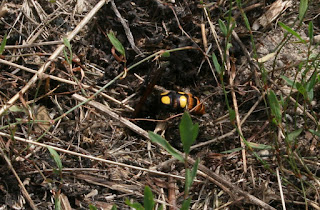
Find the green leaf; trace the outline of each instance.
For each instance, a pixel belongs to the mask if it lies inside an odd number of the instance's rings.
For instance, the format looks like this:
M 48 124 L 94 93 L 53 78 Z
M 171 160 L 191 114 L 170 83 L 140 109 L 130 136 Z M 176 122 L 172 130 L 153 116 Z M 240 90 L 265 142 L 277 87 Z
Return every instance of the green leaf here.
M 296 87 L 300 94 L 301 93 L 303 95 L 305 95 L 306 91 L 306 88 L 299 82 L 297 82 L 296 85 Z
M 114 204 L 111 209 L 112 210 L 117 210 L 117 208 L 116 204 Z
M 198 157 L 194 164 L 191 172 L 192 180 L 193 181 L 194 181 L 194 177 L 195 179 L 197 173 L 198 167 L 200 160 Z
M 314 26 L 312 21 L 310 21 L 308 27 L 308 37 L 309 35 L 310 44 L 314 43 L 313 42 L 314 34 Z
M 215 54 L 216 53 L 212 53 L 212 60 L 216 70 L 218 73 L 219 74 L 221 74 L 221 67 L 219 63 Z
M 26 109 L 25 108 L 18 105 L 14 105 L 12 106 L 8 109 L 12 112 L 26 112 Z
M 187 154 L 189 154 L 190 148 L 191 146 L 195 141 L 198 135 L 199 130 L 199 126 L 197 123 L 195 124 L 194 125 L 189 114 L 187 113 L 189 112 L 185 112 L 182 117 L 181 121 L 179 125 L 179 129 L 180 133 L 181 141 L 183 145 L 184 152 Z
M 1 56 L 3 52 L 4 52 L 7 40 L 7 34 L 5 34 L 1 43 L 0 50 L 0 54 Z
M 170 57 L 170 52 L 166 51 L 162 53 L 161 56 L 162 57 L 166 58 Z
M 300 0 L 299 13 L 299 19 L 301 23 L 303 19 L 307 10 L 308 6 L 308 0 Z
M 243 150 L 243 148 L 241 147 L 237 147 L 239 148 L 233 148 L 235 149 L 227 150 L 220 153 L 224 154 L 228 154 L 236 152 Z
M 227 28 L 224 22 L 220 19 L 218 20 L 219 26 L 221 31 L 225 37 L 227 36 L 228 32 Z
M 235 110 L 234 110 L 231 108 L 229 108 L 229 118 L 231 122 L 235 121 L 236 117 L 236 115 Z
M 279 21 L 278 24 L 284 29 L 291 34 L 299 39 L 302 43 L 306 43 L 307 42 L 303 39 L 302 38 L 300 35 L 291 28 L 283 23 Z
M 250 30 L 250 24 L 248 19 L 245 13 L 243 12 L 242 14 L 246 28 L 249 30 Z
M 308 100 L 312 101 L 314 97 L 314 88 L 317 83 L 317 75 L 315 72 L 311 77 L 306 86 L 307 96 L 308 94 Z
M 48 146 L 47 147 L 56 164 L 60 173 L 61 173 L 62 169 L 63 165 L 62 167 L 62 163 L 59 155 L 52 147 Z
M 169 144 L 166 140 L 159 135 L 153 132 L 149 131 L 149 133 L 148 131 L 149 137 L 152 142 L 160 144 L 162 147 L 174 157 L 179 160 L 179 161 L 184 162 L 184 158 Z
M 314 97 L 314 93 L 313 89 L 307 92 L 307 94 L 308 100 L 312 101 Z
M 110 31 L 107 35 L 111 43 L 119 53 L 125 57 L 125 50 L 123 46 L 119 40 L 118 40 L 113 32 L 114 31 Z
M 146 186 L 145 185 L 144 194 L 144 206 L 145 210 L 153 210 L 154 208 L 155 203 L 153 199 L 153 195 L 151 190 L 150 187 Z
M 198 158 L 195 163 L 191 171 L 188 169 L 186 169 L 185 178 L 185 191 L 187 195 L 189 191 L 191 186 L 192 186 L 194 180 L 196 176 L 197 170 L 198 170 L 199 158 Z
M 97 207 L 91 204 L 89 204 L 89 209 L 92 210 L 97 210 Z
M 313 74 L 307 84 L 306 87 L 307 92 L 314 89 L 315 86 L 317 82 L 317 73 L 313 73 Z
M 267 150 L 271 150 L 273 149 L 272 146 L 261 144 L 259 144 L 251 142 L 247 142 L 249 147 L 254 148 L 252 149 Z M 239 147 L 237 148 L 236 148 L 229 150 L 221 152 L 221 154 L 228 154 L 240 151 L 244 149 L 245 148 Z
M 232 16 L 231 18 L 231 22 L 230 20 L 231 24 L 232 22 L 230 30 L 228 31 L 232 32 L 236 26 L 236 22 Z
M 139 203 L 138 202 L 132 203 L 130 201 L 127 197 L 125 200 L 125 204 L 126 204 L 131 207 L 136 209 L 137 210 L 144 210 L 144 207 Z
M 63 39 L 63 41 L 65 46 L 71 51 L 71 45 L 69 41 L 65 36 Z
M 312 134 L 317 136 L 320 137 L 320 131 L 316 131 L 312 129 L 309 129 L 309 132 L 313 133 Z
M 270 89 L 268 96 L 269 103 L 270 107 L 272 113 L 275 118 L 277 124 L 281 123 L 282 116 L 281 111 L 281 107 L 274 92 L 271 90 Z
M 296 83 L 292 80 L 285 76 L 281 75 L 280 76 L 281 78 L 287 82 L 287 84 L 291 86 L 292 87 L 298 89 L 296 87 Z
M 260 144 L 252 142 L 248 142 L 248 144 L 251 148 L 255 149 L 264 150 L 269 150 L 273 149 L 272 146 L 267 145 L 263 144 Z
M 73 57 L 71 45 L 69 41 L 65 36 L 63 39 L 64 44 L 68 49 L 69 53 L 69 57 L 65 49 L 63 49 L 64 54 L 65 58 L 70 65 L 72 63 L 72 59 Z
M 183 201 L 182 206 L 180 209 L 181 210 L 189 210 L 191 201 L 190 197 L 189 199 Z
M 231 43 L 227 43 L 227 49 L 229 50 L 232 46 L 232 44 Z
M 299 129 L 294 131 L 290 133 L 289 133 L 287 137 L 289 142 L 291 142 L 295 140 L 301 133 L 303 130 L 303 128 L 301 128 Z

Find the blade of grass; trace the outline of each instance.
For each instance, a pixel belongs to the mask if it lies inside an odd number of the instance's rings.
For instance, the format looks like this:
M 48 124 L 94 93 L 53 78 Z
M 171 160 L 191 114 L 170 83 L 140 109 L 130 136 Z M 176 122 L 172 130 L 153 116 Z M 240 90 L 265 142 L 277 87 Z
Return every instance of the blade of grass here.
M 154 209 L 155 201 L 154 203 L 154 198 L 151 190 L 150 187 L 146 186 L 145 185 L 144 194 L 144 206 L 145 210 L 152 210 Z
M 56 164 L 58 168 L 59 172 L 63 171 L 62 170 L 62 166 L 63 168 L 62 164 L 59 154 L 52 148 L 49 146 L 47 147 Z
M 73 57 L 71 45 L 69 40 L 65 37 L 63 39 L 64 44 L 68 49 L 69 53 L 69 57 L 68 55 L 65 49 L 65 47 L 63 50 L 65 58 L 70 65 L 72 63 L 72 59 Z
M 308 27 L 308 36 L 311 44 L 312 42 L 313 44 L 314 30 L 314 26 L 312 21 L 310 21 Z
M 113 31 L 110 31 L 107 35 L 111 43 L 119 53 L 125 57 L 125 50 L 122 44 L 116 37 Z
M 220 73 L 221 75 L 221 67 L 219 63 L 215 54 L 216 53 L 212 53 L 212 60 L 214 64 L 215 68 L 219 75 Z
M 279 21 L 278 24 L 285 30 L 294 36 L 298 38 L 301 42 L 305 44 L 306 42 L 298 33 L 288 26 L 284 24 L 285 23 Z
M 281 123 L 282 117 L 281 111 L 281 107 L 279 101 L 278 101 L 276 96 L 274 92 L 271 89 L 268 95 L 268 98 L 271 111 L 271 112 L 275 118 L 277 124 Z
M 300 0 L 299 13 L 299 18 L 300 22 L 302 22 L 307 10 L 308 6 L 308 0 Z
M 6 44 L 7 40 L 7 34 L 5 34 L 1 43 L 0 50 L 0 55 L 2 55 L 2 54 L 5 49 Z
M 149 137 L 152 142 L 160 144 L 164 149 L 177 159 L 182 162 L 184 162 L 184 158 L 178 153 L 177 152 L 166 140 L 159 135 L 154 133 L 154 132 L 148 131 Z

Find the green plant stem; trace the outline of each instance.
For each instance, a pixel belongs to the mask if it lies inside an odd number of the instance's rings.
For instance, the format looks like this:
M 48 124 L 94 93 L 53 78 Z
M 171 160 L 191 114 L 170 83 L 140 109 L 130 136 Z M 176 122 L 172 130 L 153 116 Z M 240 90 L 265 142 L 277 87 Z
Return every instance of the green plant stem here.
M 185 168 L 185 172 L 188 168 L 188 155 L 189 154 L 185 153 L 185 159 L 184 157 L 185 161 L 184 164 Z M 184 199 L 186 200 L 188 197 L 189 192 L 185 190 L 184 193 Z

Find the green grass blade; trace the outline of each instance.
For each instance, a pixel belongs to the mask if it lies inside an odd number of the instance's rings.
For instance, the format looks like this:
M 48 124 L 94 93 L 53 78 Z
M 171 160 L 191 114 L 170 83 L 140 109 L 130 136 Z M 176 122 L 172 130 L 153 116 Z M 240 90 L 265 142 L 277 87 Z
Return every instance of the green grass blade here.
M 227 28 L 224 22 L 220 19 L 218 20 L 219 26 L 221 31 L 225 37 L 227 36 L 228 32 Z
M 65 58 L 70 65 L 72 63 L 72 59 L 73 57 L 71 45 L 69 41 L 65 36 L 63 39 L 64 44 L 68 49 L 69 53 L 69 57 L 65 49 L 64 50 L 63 49 Z
M 212 53 L 212 60 L 216 70 L 218 73 L 219 74 L 221 74 L 221 67 L 219 63 L 215 54 L 216 53 Z
M 312 42 L 313 44 L 314 30 L 314 26 L 312 21 L 310 21 L 308 27 L 308 36 L 311 44 Z
M 138 202 L 132 203 L 130 201 L 127 197 L 125 200 L 125 204 L 128 205 L 128 206 L 133 208 L 137 210 L 144 210 L 144 207 L 139 203 Z
M 296 84 L 294 81 L 285 76 L 281 75 L 280 76 L 281 78 L 287 82 L 287 84 L 296 89 L 297 89 Z
M 299 19 L 301 23 L 306 13 L 308 6 L 308 0 L 300 0 L 299 13 Z
M 236 117 L 236 115 L 235 110 L 230 107 L 229 107 L 228 111 L 229 109 L 229 118 L 231 122 L 235 121 Z
M 189 210 L 191 201 L 190 197 L 189 199 L 183 201 L 182 206 L 180 209 L 181 210 Z
M 244 148 L 240 147 L 237 147 L 239 148 L 233 148 L 235 149 L 227 150 L 219 153 L 224 154 L 228 154 L 240 151 Z
M 145 210 L 152 210 L 154 209 L 155 201 L 154 203 L 154 198 L 151 190 L 149 186 L 145 186 L 144 193 L 144 206 Z
M 198 158 L 195 163 L 191 171 L 188 169 L 186 169 L 186 173 L 185 178 L 186 178 L 185 183 L 185 194 L 187 195 L 189 192 L 190 188 L 192 185 L 196 176 L 198 168 L 199 162 L 200 161 L 199 158 Z
M 291 143 L 300 135 L 303 130 L 302 128 L 299 129 L 294 131 L 290 133 L 289 133 L 287 137 L 289 142 Z
M 277 124 L 281 123 L 282 116 L 281 111 L 281 107 L 279 101 L 278 101 L 276 96 L 274 92 L 271 89 L 268 95 L 268 97 L 270 108 L 272 113 L 275 118 Z
M 125 57 L 125 50 L 123 46 L 120 41 L 116 38 L 115 34 L 111 31 L 107 34 L 107 35 L 111 43 L 119 53 Z
M 288 26 L 281 22 L 277 23 L 285 30 L 291 34 L 299 39 L 302 43 L 306 43 L 307 42 L 303 39 L 302 38 L 298 33 Z
M 264 150 L 269 150 L 273 149 L 271 146 L 263 144 L 260 144 L 252 142 L 248 142 L 248 144 L 251 148 L 255 149 Z
M 267 145 L 263 144 L 259 144 L 252 142 L 248 142 L 248 146 L 249 146 L 254 149 L 263 150 L 271 150 L 273 149 L 272 146 Z M 240 151 L 244 148 L 241 147 L 237 147 L 239 148 L 233 148 L 235 149 L 227 150 L 220 153 L 222 154 L 228 154 Z
M 1 56 L 3 52 L 4 52 L 7 40 L 7 34 L 5 34 L 1 43 L 0 50 L 0 54 Z
M 47 147 L 56 164 L 58 168 L 58 169 L 61 173 L 62 170 L 62 166 L 63 168 L 62 164 L 59 154 L 51 147 L 49 146 Z
M 315 72 L 311 77 L 306 86 L 306 90 L 308 95 L 308 99 L 311 101 L 313 100 L 314 94 L 314 88 L 315 86 L 318 82 L 317 78 L 317 74 Z
M 312 134 L 317 136 L 320 137 L 320 131 L 316 131 L 312 129 L 309 129 L 309 132 L 313 133 Z
M 152 142 L 160 144 L 162 147 L 174 157 L 179 160 L 179 161 L 184 162 L 184 158 L 169 144 L 166 140 L 159 135 L 153 132 L 149 131 L 149 133 L 148 131 L 149 137 Z

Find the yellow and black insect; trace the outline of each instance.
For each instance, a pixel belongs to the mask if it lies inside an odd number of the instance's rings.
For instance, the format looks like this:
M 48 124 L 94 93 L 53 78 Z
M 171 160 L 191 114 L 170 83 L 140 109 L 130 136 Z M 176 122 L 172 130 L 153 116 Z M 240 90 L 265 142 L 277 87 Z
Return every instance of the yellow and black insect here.
M 203 104 L 200 101 L 198 97 L 191 95 L 193 94 L 182 92 L 169 91 L 162 93 L 160 96 L 160 100 L 161 104 L 165 105 L 174 109 L 186 109 L 196 114 L 202 115 L 205 113 L 205 109 Z

